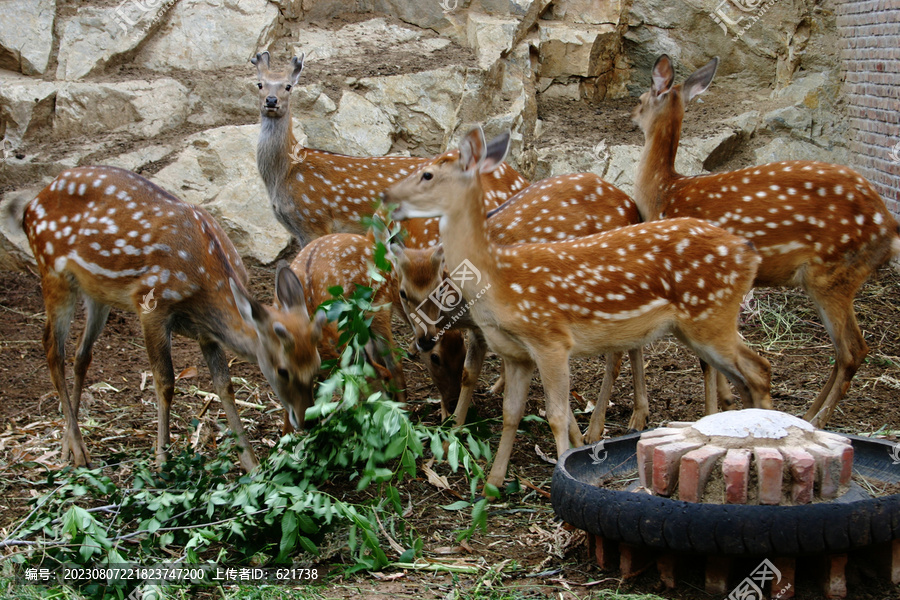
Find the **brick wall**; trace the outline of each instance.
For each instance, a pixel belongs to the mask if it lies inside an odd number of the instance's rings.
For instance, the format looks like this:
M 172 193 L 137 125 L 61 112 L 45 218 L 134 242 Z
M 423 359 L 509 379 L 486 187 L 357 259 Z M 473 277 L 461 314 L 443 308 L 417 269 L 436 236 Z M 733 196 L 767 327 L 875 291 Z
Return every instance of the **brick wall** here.
M 862 175 L 872 182 L 894 214 L 900 216 L 900 123 L 900 0 L 844 0 L 837 3 L 837 23 L 842 45 L 841 54 L 844 78 L 844 91 L 847 97 L 850 136 L 851 163 Z M 892 153 L 897 157 L 896 161 L 891 158 Z

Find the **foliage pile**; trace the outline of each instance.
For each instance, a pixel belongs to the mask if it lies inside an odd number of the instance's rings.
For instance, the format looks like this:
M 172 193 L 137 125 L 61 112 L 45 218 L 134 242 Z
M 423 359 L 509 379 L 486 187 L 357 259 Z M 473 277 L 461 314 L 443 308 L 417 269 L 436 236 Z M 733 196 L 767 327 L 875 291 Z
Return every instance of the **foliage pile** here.
M 346 540 L 350 558 L 344 571 L 378 570 L 390 564 L 384 545 L 389 543 L 399 562 L 409 562 L 420 553 L 424 542 L 404 524 L 401 500 L 396 484 L 406 477 L 415 477 L 417 461 L 429 450 L 438 461 L 446 459 L 454 473 L 461 467 L 470 480 L 473 496 L 484 474 L 479 462 L 489 459 L 489 445 L 467 429 L 431 428 L 411 421 L 403 406 L 371 388 L 377 374 L 365 358 L 373 312 L 390 308 L 372 305 L 373 287 L 359 287 L 348 293 L 338 287 L 330 291 L 336 297 L 320 306 L 338 326 L 344 351 L 334 364 L 324 365 L 327 375 L 318 388 L 315 405 L 307 412 L 307 419 L 319 420 L 307 435 L 286 435 L 253 474 L 238 474 L 229 457 L 233 455 L 234 440 L 226 439 L 213 459 L 185 449 L 158 470 L 146 460 L 127 460 L 95 470 L 81 469 L 48 472 L 44 484 L 50 491 L 35 499 L 33 510 L 0 546 L 21 548 L 4 559 L 24 566 L 81 566 L 226 563 L 230 565 L 276 565 L 298 561 L 313 562 L 327 536 Z M 328 481 L 355 481 L 358 490 L 379 485 L 375 500 L 362 504 L 347 503 L 328 492 Z M 133 582 L 111 582 L 84 586 L 81 592 L 93 597 L 126 597 Z M 382 285 L 391 266 L 386 259 L 385 243 L 377 242 L 371 275 L 374 286 Z M 474 503 L 472 526 L 459 536 L 467 536 L 486 524 L 485 501 Z M 487 494 L 499 494 L 488 486 Z

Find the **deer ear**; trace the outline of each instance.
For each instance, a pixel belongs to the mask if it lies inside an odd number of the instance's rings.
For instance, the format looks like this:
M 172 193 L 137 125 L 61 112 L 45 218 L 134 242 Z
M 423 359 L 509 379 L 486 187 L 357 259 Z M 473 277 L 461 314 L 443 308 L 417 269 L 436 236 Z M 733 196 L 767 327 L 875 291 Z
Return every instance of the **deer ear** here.
M 432 265 L 435 269 L 441 269 L 444 259 L 444 249 L 442 244 L 435 245 L 435 249 L 431 257 L 431 261 Z
M 671 89 L 674 81 L 674 71 L 670 58 L 664 54 L 658 58 L 651 71 L 652 80 L 651 91 L 654 96 L 658 96 L 667 92 Z
M 292 86 L 296 85 L 298 82 L 304 66 L 305 53 L 301 53 L 298 57 L 293 57 L 291 61 L 292 69 L 293 69 L 290 77 Z
M 302 284 L 294 273 L 288 266 L 286 262 L 283 261 L 279 263 L 276 273 L 276 299 L 280 307 L 284 310 L 298 309 L 303 314 L 308 315 Z
M 480 126 L 475 126 L 463 139 L 460 144 L 459 151 L 459 159 L 461 167 L 463 171 L 470 171 L 479 165 L 484 156 L 485 142 L 483 131 Z
M 322 337 L 322 333 L 324 326 L 327 321 L 327 313 L 323 310 L 319 310 L 315 313 L 315 317 L 312 326 L 311 340 L 314 344 L 318 344 Z
M 257 53 L 255 57 L 251 59 L 251 63 L 257 66 L 258 74 L 262 77 L 263 72 L 269 70 L 269 62 L 270 56 L 268 50 L 261 53 Z
M 714 57 L 713 59 L 690 75 L 683 85 L 684 103 L 690 102 L 693 98 L 707 90 L 711 83 L 717 69 L 718 57 Z
M 244 321 L 249 325 L 257 330 L 263 319 L 264 311 L 260 305 L 254 300 L 248 297 L 245 291 L 234 279 L 229 278 L 229 283 L 234 300 L 239 313 Z
M 482 161 L 479 168 L 479 172 L 484 173 L 491 172 L 502 164 L 509 150 L 510 144 L 510 135 L 508 131 L 491 140 L 487 145 Z

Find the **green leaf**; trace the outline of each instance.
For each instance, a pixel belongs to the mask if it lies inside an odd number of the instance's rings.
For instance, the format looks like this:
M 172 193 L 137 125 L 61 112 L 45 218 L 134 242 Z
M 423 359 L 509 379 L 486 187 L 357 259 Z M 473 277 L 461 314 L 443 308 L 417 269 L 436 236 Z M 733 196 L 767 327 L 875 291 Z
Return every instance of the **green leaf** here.
M 409 548 L 398 558 L 398 562 L 403 563 L 408 563 L 412 562 L 415 558 L 417 554 L 415 548 Z
M 441 505 L 440 508 L 450 511 L 457 511 L 465 509 L 471 506 L 470 502 L 464 500 L 460 500 L 448 505 Z
M 300 545 L 306 552 L 314 555 L 318 555 L 319 553 L 317 546 L 308 538 L 304 536 L 299 536 L 298 540 Z
M 395 486 L 389 485 L 387 488 L 387 496 L 393 507 L 393 508 L 397 515 L 403 515 L 403 510 L 401 500 L 399 492 Z
M 501 498 L 501 493 L 497 487 L 489 483 L 485 483 L 483 492 L 485 497 L 492 498 Z

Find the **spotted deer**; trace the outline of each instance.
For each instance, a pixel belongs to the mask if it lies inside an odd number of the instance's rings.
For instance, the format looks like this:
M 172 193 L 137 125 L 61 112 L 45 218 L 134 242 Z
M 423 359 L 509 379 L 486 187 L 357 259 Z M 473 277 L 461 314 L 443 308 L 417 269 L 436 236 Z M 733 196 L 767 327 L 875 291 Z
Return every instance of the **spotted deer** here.
M 182 201 L 134 173 L 113 167 L 93 166 L 65 170 L 25 206 L 19 221 L 27 236 L 39 270 L 47 318 L 43 338 L 51 379 L 58 393 L 66 421 L 64 445 L 77 467 L 91 463 L 77 420 L 85 375 L 92 359 L 92 347 L 102 330 L 113 307 L 138 313 L 152 372 L 158 404 L 157 462 L 164 462 L 169 441 L 169 415 L 174 392 L 174 372 L 170 346 L 173 332 L 197 340 L 212 375 L 213 385 L 223 404 L 229 425 L 238 437 L 242 466 L 249 471 L 258 464 L 237 412 L 224 346 L 244 359 L 258 364 L 296 428 L 303 427 L 305 411 L 312 403 L 312 384 L 320 363 L 316 347 L 323 325 L 323 317 L 310 321 L 301 284 L 288 268 L 280 268 L 276 275 L 275 306 L 265 307 L 247 293 L 248 275 L 237 252 L 220 226 L 204 209 Z M 69 395 L 65 375 L 65 345 L 79 296 L 84 300 L 86 323 L 75 357 L 73 394 Z
M 265 184 L 276 218 L 298 241 L 302 247 L 317 237 L 333 232 L 367 233 L 362 218 L 372 214 L 374 204 L 383 189 L 425 165 L 429 159 L 397 156 L 371 157 L 355 157 L 304 147 L 299 144 L 293 132 L 290 101 L 292 88 L 297 85 L 304 67 L 304 55 L 292 58 L 288 71 L 271 70 L 269 52 L 262 52 L 250 61 L 257 67 L 261 123 L 257 152 L 258 170 Z M 529 183 L 514 169 L 504 163 L 483 182 L 486 191 L 485 200 L 492 208 Z M 437 221 L 433 220 L 416 220 L 407 224 L 409 247 L 431 246 L 438 240 Z
M 487 234 L 495 245 L 504 245 L 525 242 L 547 242 L 584 236 L 640 222 L 640 216 L 634 204 L 626 194 L 593 173 L 581 173 L 553 177 L 533 183 L 487 214 Z M 460 380 L 458 398 L 453 416 L 456 423 L 463 424 L 480 374 L 487 348 L 484 336 L 464 306 L 444 312 L 433 298 L 449 280 L 443 262 L 443 248 L 406 249 L 394 243 L 391 248 L 397 268 L 400 302 L 410 322 L 417 324 L 417 345 L 428 352 L 451 330 L 464 329 L 468 331 L 468 342 L 464 367 L 459 374 L 445 372 L 456 365 L 447 358 L 448 350 L 439 348 L 440 365 L 428 364 L 431 376 L 444 381 Z M 588 432 L 587 442 L 598 441 L 602 435 L 606 408 L 622 363 L 622 351 L 607 354 L 605 373 L 595 411 L 599 411 L 595 428 Z M 635 395 L 634 410 L 628 426 L 632 429 L 643 429 L 650 413 L 644 380 L 642 349 L 636 348 L 629 351 L 633 371 Z M 453 397 L 442 393 L 442 418 L 448 417 Z M 451 329 L 444 329 L 449 321 Z
M 292 261 L 290 268 L 304 287 L 307 310 L 313 313 L 321 303 L 333 298 L 328 289 L 339 285 L 348 294 L 352 292 L 355 284 L 362 286 L 372 286 L 368 268 L 373 262 L 373 238 L 343 233 L 326 235 L 311 241 Z M 366 349 L 369 361 L 397 391 L 397 398 L 401 403 L 406 401 L 406 383 L 402 367 L 393 354 L 394 345 L 391 327 L 391 309 L 395 304 L 396 286 L 391 279 L 375 287 L 372 301 L 373 307 L 382 307 L 370 314 L 372 321 L 370 328 L 373 336 Z M 339 345 L 339 332 L 335 323 L 326 323 L 319 344 L 319 354 L 326 360 L 339 358 L 342 349 Z
M 670 331 L 710 364 L 725 374 L 748 405 L 769 408 L 769 363 L 744 345 L 736 329 L 740 302 L 755 278 L 759 257 L 745 240 L 697 219 L 683 219 L 634 225 L 573 240 L 498 246 L 488 236 L 479 174 L 488 173 L 503 161 L 509 147 L 508 133 L 486 144 L 480 126 L 466 135 L 460 145 L 458 157 L 437 160 L 419 173 L 394 184 L 386 192 L 386 201 L 397 205 L 395 219 L 440 217 L 440 233 L 447 265 L 465 265 L 468 271 L 458 284 L 475 323 L 479 326 L 490 348 L 504 360 L 506 379 L 501 440 L 487 482 L 500 487 L 506 473 L 517 428 L 524 413 L 530 376 L 537 365 L 545 391 L 547 418 L 554 435 L 559 456 L 572 444 L 580 445 L 583 440 L 569 406 L 569 358 L 637 348 Z
M 653 66 L 651 89 L 643 94 L 632 116 L 646 137 L 636 176 L 635 200 L 645 221 L 676 217 L 700 217 L 754 243 L 762 258 L 755 286 L 800 286 L 810 297 L 835 347 L 834 365 L 828 381 L 805 415 L 805 419 L 821 427 L 827 423 L 841 398 L 846 394 L 852 378 L 869 350 L 860 331 L 852 305 L 859 287 L 885 262 L 900 255 L 898 224 L 870 183 L 848 167 L 817 162 L 789 161 L 762 165 L 729 172 L 687 177 L 675 172 L 674 165 L 686 104 L 709 88 L 718 63 L 715 58 L 678 85 L 674 85 L 674 72 L 670 59 L 663 54 Z

